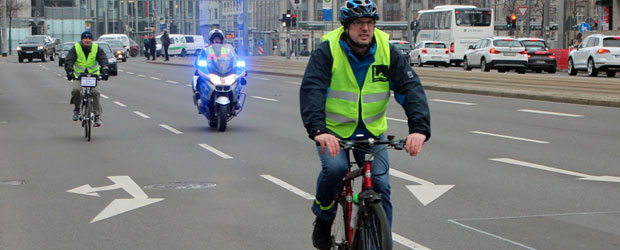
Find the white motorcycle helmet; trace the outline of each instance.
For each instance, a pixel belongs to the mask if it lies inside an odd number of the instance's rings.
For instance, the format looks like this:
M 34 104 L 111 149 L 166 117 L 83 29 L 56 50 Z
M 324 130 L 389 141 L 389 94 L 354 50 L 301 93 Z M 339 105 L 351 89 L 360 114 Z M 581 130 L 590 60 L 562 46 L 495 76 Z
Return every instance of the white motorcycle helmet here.
M 208 39 L 211 44 L 213 44 L 213 39 L 215 36 L 219 36 L 223 44 L 224 42 L 224 36 L 223 32 L 219 29 L 213 29 L 215 30 L 210 31 L 208 35 Z

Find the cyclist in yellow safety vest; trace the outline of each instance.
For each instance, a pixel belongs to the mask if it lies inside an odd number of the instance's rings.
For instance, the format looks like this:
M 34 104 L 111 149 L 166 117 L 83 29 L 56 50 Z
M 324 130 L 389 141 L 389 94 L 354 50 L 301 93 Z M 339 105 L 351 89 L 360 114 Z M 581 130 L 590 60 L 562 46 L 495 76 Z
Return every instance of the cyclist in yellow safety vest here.
M 360 135 L 364 138 L 383 138 L 387 127 L 386 113 L 392 90 L 396 99 L 404 109 L 408 120 L 408 135 L 406 139 L 406 151 L 412 156 L 419 154 L 424 144 L 431 136 L 430 113 L 425 93 L 418 77 L 401 52 L 389 44 L 389 35 L 375 27 L 375 22 L 379 17 L 375 4 L 370 0 L 348 0 L 340 11 L 341 27 L 323 36 L 323 42 L 314 50 L 308 63 L 300 88 L 300 109 L 303 122 L 310 138 L 315 141 L 322 168 L 318 177 L 316 191 L 316 198 L 312 205 L 312 212 L 316 215 L 312 237 L 314 247 L 320 249 L 329 249 L 331 245 L 330 231 L 336 212 L 334 201 L 343 184 L 343 180 L 348 170 L 347 157 L 345 153 L 339 146 L 338 139 L 355 139 Z M 386 145 L 374 145 L 370 150 L 377 153 L 375 159 L 382 158 L 386 161 L 373 161 L 373 189 L 380 194 L 391 226 L 392 220 L 392 206 L 390 198 L 389 169 Z M 354 151 L 354 158 L 363 160 L 363 152 Z
M 68 80 L 76 80 L 82 74 L 90 74 L 101 75 L 103 80 L 108 80 L 108 58 L 102 49 L 99 49 L 97 44 L 93 42 L 93 36 L 91 32 L 86 31 L 81 34 L 81 42 L 76 43 L 72 49 L 68 53 L 65 59 L 65 72 L 66 70 Z M 72 117 L 73 121 L 77 121 L 79 115 L 79 111 L 81 103 L 81 86 L 80 81 L 73 81 L 73 87 L 71 93 L 71 102 L 74 106 L 73 116 Z M 102 108 L 99 101 L 100 92 L 99 94 L 98 86 L 92 89 L 93 99 L 93 104 L 95 116 L 95 126 L 97 127 L 101 126 L 102 122 L 100 116 L 102 113 Z

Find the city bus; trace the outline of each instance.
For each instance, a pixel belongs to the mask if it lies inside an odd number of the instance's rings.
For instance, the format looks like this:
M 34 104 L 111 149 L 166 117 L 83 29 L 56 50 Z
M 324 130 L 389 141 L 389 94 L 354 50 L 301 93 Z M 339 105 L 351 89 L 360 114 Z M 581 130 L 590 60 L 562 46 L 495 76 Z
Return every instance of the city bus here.
M 462 62 L 466 51 L 469 45 L 473 45 L 480 39 L 484 37 L 489 37 L 494 35 L 494 18 L 492 9 L 484 8 L 478 8 L 472 5 L 444 5 L 438 6 L 431 10 L 419 10 L 417 19 L 413 24 L 415 42 L 424 41 L 441 41 L 450 46 L 450 63 L 459 66 Z

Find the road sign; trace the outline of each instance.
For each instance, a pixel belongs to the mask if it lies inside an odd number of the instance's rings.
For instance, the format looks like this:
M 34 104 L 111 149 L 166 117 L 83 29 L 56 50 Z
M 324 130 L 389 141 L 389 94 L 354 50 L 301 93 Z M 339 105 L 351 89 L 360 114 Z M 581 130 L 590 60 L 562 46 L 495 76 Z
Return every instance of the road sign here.
M 579 26 L 579 31 L 582 32 L 590 31 L 591 29 L 590 25 L 589 24 L 584 22 L 585 23 L 581 23 Z
M 160 30 L 165 30 L 166 28 L 166 24 L 165 23 L 161 23 L 160 26 Z
M 526 6 L 519 6 L 521 7 L 517 7 L 520 14 L 521 14 L 524 18 L 528 10 L 528 7 Z
M 259 40 L 258 43 L 259 46 L 264 46 L 264 41 L 263 40 Z

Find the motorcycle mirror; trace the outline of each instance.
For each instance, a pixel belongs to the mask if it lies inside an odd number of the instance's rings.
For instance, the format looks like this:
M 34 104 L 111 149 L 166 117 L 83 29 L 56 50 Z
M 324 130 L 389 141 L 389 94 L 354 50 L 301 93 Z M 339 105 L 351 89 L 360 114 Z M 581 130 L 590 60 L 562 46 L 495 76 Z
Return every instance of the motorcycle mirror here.
M 245 86 L 247 83 L 246 79 L 244 78 L 243 77 L 240 81 L 240 84 L 243 86 Z

